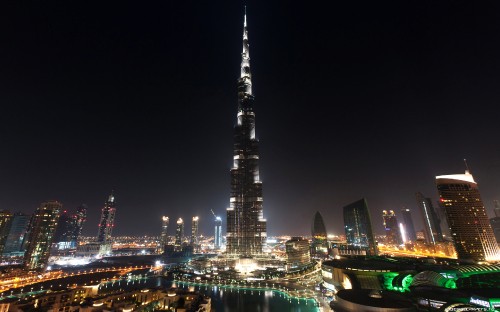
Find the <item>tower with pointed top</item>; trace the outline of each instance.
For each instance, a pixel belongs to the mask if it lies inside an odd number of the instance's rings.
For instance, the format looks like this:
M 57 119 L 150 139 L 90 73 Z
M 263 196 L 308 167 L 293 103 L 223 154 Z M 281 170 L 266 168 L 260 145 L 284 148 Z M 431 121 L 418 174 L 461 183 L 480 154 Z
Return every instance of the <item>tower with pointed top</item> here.
M 237 83 L 238 97 L 238 104 L 237 123 L 234 129 L 233 164 L 231 171 L 231 183 L 230 206 L 227 210 L 227 241 L 226 250 L 229 255 L 242 256 L 256 256 L 262 254 L 263 246 L 266 239 L 266 221 L 263 217 L 262 183 L 259 176 L 259 154 L 258 141 L 255 134 L 255 114 L 253 110 L 254 97 L 252 93 L 252 87 L 248 36 L 246 15 L 246 11 L 244 17 L 242 61 L 240 76 Z
M 111 244 L 111 239 L 112 232 L 114 225 L 115 214 L 116 212 L 115 199 L 113 191 L 109 196 L 102 210 L 99 226 L 97 239 L 98 243 L 105 244 Z

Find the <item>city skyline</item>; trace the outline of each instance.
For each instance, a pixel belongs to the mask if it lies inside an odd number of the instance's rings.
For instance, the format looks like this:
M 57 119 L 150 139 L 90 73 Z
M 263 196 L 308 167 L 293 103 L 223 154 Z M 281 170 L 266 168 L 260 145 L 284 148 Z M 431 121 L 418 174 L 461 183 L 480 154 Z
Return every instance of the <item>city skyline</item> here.
M 161 215 L 187 220 L 197 214 L 200 218 L 200 234 L 212 235 L 214 224 L 210 209 L 221 216 L 229 205 L 229 170 L 231 166 L 231 140 L 241 44 L 242 4 L 149 4 L 139 8 L 122 4 L 115 15 L 115 7 L 107 3 L 99 13 L 78 3 L 28 7 L 27 17 L 22 17 L 25 8 L 10 7 L 10 32 L 0 58 L 3 70 L 0 98 L 7 108 L 0 121 L 5 135 L 1 154 L 0 209 L 32 213 L 41 201 L 56 200 L 72 211 L 82 203 L 88 204 L 88 220 L 82 233 L 95 236 L 103 200 L 113 188 L 116 192 L 118 211 L 113 235 L 161 233 Z M 500 101 L 496 90 L 500 77 L 492 68 L 499 66 L 500 44 L 488 40 L 500 24 L 489 4 L 462 4 L 452 7 L 436 3 L 429 12 L 425 4 L 371 5 L 358 9 L 346 3 L 327 13 L 309 5 L 291 6 L 255 4 L 248 4 L 249 25 L 252 36 L 252 70 L 259 126 L 262 178 L 265 188 L 264 218 L 268 220 L 269 236 L 281 234 L 307 235 L 315 210 L 322 213 L 328 234 L 343 234 L 343 224 L 337 216 L 345 205 L 365 196 L 370 204 L 374 233 L 383 233 L 381 210 L 417 209 L 413 194 L 418 191 L 437 201 L 434 177 L 447 172 L 463 172 L 462 158 L 468 158 L 489 216 L 493 217 L 493 199 L 499 199 L 500 150 L 495 145 L 495 114 L 485 114 L 480 110 Z M 458 136 L 444 135 L 459 125 L 466 127 Z M 150 222 L 137 224 L 137 213 Z M 413 214 L 416 231 L 423 227 Z

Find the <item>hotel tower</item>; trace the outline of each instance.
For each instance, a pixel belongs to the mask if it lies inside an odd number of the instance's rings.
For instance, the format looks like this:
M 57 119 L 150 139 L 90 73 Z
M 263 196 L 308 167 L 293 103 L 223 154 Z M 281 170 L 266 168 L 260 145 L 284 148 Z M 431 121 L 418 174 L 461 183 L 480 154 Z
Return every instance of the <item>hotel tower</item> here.
M 436 177 L 436 183 L 440 198 L 440 203 L 444 208 L 454 245 L 459 259 L 479 261 L 496 261 L 500 260 L 500 250 L 496 241 L 483 204 L 477 185 L 468 169 L 464 174 L 442 175 Z

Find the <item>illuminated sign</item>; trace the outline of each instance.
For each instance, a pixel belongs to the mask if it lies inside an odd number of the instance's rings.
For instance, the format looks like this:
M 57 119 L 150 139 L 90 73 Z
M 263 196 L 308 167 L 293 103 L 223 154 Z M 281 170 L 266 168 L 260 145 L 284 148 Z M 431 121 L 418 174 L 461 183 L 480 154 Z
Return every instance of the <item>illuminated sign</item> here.
M 473 304 L 488 308 L 490 308 L 490 304 L 489 301 L 483 299 L 472 297 L 470 299 L 470 303 Z
M 438 309 L 446 303 L 446 302 L 439 301 L 433 300 L 429 300 L 430 306 L 434 308 Z

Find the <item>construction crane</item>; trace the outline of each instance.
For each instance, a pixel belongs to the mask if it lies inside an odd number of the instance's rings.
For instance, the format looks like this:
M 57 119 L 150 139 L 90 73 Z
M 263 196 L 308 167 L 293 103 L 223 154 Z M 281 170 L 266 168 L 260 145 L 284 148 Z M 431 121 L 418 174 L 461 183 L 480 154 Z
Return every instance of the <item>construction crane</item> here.
M 209 210 L 212 212 L 212 213 L 215 219 L 216 218 L 217 220 L 217 217 L 212 209 Z

